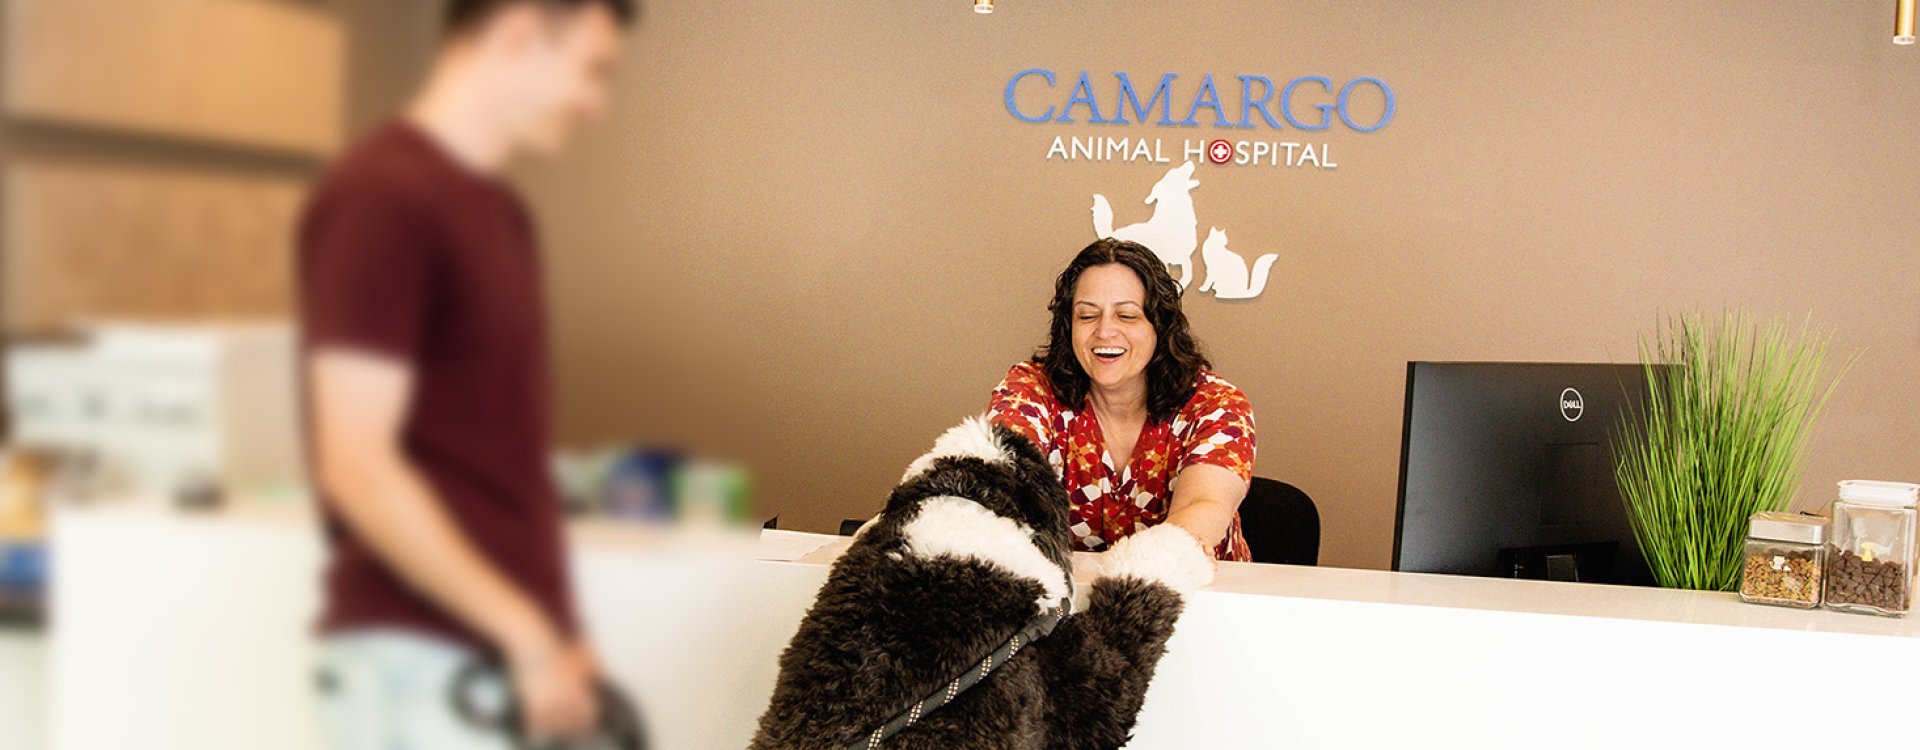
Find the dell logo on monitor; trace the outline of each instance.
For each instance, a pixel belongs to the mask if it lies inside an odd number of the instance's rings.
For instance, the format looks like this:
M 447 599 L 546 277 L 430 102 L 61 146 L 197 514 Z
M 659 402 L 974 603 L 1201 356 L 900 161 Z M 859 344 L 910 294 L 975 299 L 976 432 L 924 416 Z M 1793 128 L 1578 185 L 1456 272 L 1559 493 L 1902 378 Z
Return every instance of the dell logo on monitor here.
M 1581 394 L 1573 388 L 1565 388 L 1561 394 L 1559 404 L 1562 415 L 1567 421 L 1572 422 L 1579 420 L 1584 410 L 1584 403 Z

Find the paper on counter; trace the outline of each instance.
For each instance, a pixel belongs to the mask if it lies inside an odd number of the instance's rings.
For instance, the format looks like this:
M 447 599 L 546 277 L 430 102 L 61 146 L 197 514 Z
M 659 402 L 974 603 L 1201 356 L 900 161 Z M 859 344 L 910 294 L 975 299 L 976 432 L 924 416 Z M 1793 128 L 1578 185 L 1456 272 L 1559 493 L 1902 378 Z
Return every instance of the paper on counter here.
M 763 529 L 760 533 L 754 559 L 766 561 L 793 562 L 842 538 L 834 535 L 774 529 Z

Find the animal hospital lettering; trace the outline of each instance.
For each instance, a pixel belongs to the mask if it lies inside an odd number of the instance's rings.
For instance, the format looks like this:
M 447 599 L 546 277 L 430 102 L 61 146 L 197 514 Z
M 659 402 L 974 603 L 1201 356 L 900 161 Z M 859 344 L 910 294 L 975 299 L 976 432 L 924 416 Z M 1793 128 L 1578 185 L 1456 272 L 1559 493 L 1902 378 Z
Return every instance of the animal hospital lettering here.
M 1281 141 L 1214 141 L 1187 139 L 1182 142 L 1180 153 L 1184 161 L 1208 161 L 1215 164 L 1262 165 L 1281 167 L 1309 167 L 1331 170 L 1339 166 L 1332 160 L 1330 145 Z M 1134 162 L 1172 164 L 1166 144 L 1159 138 L 1116 138 L 1096 136 L 1080 137 L 1054 136 L 1046 153 L 1046 160 Z M 1209 150 L 1216 144 L 1226 144 L 1230 149 L 1227 158 L 1220 158 Z

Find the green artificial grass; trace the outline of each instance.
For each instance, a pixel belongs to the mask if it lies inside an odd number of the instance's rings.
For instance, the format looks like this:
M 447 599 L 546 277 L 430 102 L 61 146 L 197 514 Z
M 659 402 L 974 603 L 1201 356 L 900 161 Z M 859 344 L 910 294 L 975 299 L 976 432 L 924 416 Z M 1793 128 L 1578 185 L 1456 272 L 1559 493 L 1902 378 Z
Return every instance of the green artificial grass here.
M 1812 425 L 1841 374 L 1822 384 L 1832 335 L 1809 331 L 1805 323 L 1796 331 L 1779 318 L 1757 324 L 1742 312 L 1728 311 L 1716 317 L 1696 313 L 1671 316 L 1639 345 L 1649 394 L 1643 407 L 1629 406 L 1612 441 L 1616 480 L 1638 543 L 1656 581 L 1663 587 L 1727 591 L 1738 587 L 1749 516 L 1755 512 L 1784 510 L 1796 491 Z

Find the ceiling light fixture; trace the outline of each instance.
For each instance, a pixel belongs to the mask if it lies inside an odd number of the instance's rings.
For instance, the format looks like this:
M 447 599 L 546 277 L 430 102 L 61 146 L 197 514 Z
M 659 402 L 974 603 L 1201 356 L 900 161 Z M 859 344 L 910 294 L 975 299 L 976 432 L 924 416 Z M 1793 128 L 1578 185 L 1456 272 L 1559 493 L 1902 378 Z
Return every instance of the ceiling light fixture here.
M 995 9 L 993 0 L 974 0 L 974 11 L 979 14 L 989 14 L 993 13 Z M 1902 0 L 1910 5 L 1913 0 Z
M 1913 45 L 1915 41 L 1914 29 L 1915 15 L 1915 0 L 1897 0 L 1896 11 L 1894 43 L 1900 45 Z

